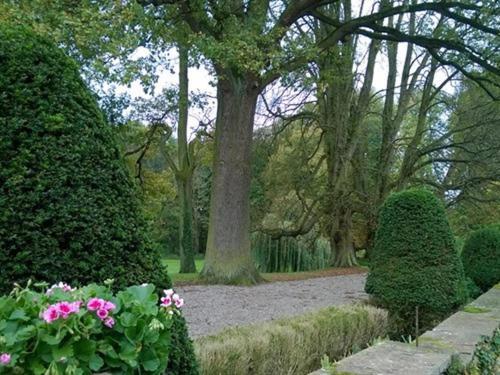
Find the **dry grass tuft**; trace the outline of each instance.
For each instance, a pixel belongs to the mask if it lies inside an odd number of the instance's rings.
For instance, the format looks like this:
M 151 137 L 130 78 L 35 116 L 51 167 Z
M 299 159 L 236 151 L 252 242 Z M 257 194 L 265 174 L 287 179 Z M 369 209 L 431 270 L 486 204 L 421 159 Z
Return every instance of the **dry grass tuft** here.
M 321 358 L 326 354 L 331 360 L 339 359 L 349 354 L 354 348 L 359 349 L 367 345 L 377 337 L 385 336 L 387 332 L 387 313 L 383 310 L 364 305 L 351 305 L 347 306 L 326 308 L 316 312 L 260 324 L 226 329 L 219 334 L 198 339 L 195 343 L 196 351 L 202 374 L 207 375 L 279 375 L 306 374 L 321 367 Z

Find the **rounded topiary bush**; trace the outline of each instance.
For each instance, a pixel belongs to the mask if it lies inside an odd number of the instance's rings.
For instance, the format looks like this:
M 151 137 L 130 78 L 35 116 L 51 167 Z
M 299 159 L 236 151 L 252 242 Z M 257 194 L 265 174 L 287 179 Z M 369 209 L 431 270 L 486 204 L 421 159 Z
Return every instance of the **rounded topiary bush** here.
M 366 290 L 376 301 L 386 308 L 398 322 L 399 333 L 410 334 L 415 310 L 419 306 L 421 323 L 425 328 L 433 319 L 442 317 L 464 302 L 467 296 L 463 269 L 445 213 L 443 205 L 432 193 L 426 190 L 412 189 L 390 195 L 380 210 L 379 221 L 366 286 Z
M 77 65 L 50 41 L 25 28 L 0 25 L 0 294 L 9 291 L 14 283 L 24 283 L 29 279 L 53 283 L 64 281 L 77 286 L 114 278 L 114 289 L 121 289 L 133 284 L 152 283 L 160 287 L 170 287 L 171 283 L 160 261 L 160 254 L 151 247 L 146 237 L 146 227 L 132 181 L 122 161 L 110 127 L 106 122 L 93 96 L 80 77 Z M 187 335 L 184 321 L 180 316 L 175 322 L 172 344 L 179 358 L 171 357 L 172 364 L 168 367 L 171 374 L 188 374 L 197 373 L 192 344 Z
M 496 226 L 490 226 L 472 232 L 465 242 L 462 252 L 462 259 L 466 276 L 470 277 L 474 282 L 482 291 L 486 291 L 500 281 L 500 227 Z

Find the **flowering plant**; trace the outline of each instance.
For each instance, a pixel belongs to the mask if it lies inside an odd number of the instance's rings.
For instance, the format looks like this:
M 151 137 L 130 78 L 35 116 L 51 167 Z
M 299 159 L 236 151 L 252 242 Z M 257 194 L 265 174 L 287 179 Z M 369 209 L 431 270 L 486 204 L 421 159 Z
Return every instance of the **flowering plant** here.
M 56 284 L 44 292 L 37 292 L 31 289 L 30 282 L 26 288 L 16 287 L 9 296 L 0 297 L 0 373 L 31 374 L 91 374 L 97 372 L 106 372 L 124 374 L 142 373 L 159 374 L 163 373 L 167 366 L 169 353 L 172 316 L 178 313 L 184 302 L 173 290 L 166 290 L 160 301 L 155 291 L 155 286 L 151 284 L 130 287 L 114 295 L 108 285 L 102 286 L 93 284 L 77 289 L 63 283 Z M 47 284 L 34 284 L 35 287 L 44 288 Z

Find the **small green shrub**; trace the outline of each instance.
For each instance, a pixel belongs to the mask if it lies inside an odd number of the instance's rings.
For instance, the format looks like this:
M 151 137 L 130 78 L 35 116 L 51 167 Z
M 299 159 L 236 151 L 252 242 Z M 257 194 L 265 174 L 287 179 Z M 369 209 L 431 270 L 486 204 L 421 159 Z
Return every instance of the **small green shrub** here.
M 458 355 L 453 355 L 451 363 L 444 375 L 485 375 L 500 374 L 500 328 L 497 328 L 494 332 L 492 336 L 483 336 L 480 341 L 476 346 L 471 361 L 466 365 L 463 364 Z
M 195 341 L 196 351 L 202 373 L 206 375 L 265 375 L 306 374 L 320 368 L 322 359 L 325 355 L 334 360 L 348 355 L 354 347 L 365 347 L 377 337 L 385 336 L 387 331 L 387 314 L 384 310 L 362 305 L 353 305 L 339 308 L 333 307 L 300 316 L 277 320 L 256 325 L 229 328 L 214 336 L 203 337 Z
M 465 375 L 481 375 L 500 374 L 500 327 L 498 327 L 491 336 L 483 336 L 480 342 L 476 346 L 471 362 L 466 367 Z
M 459 355 L 455 354 L 453 355 L 452 355 L 450 364 L 448 368 L 445 373 L 445 375 L 465 375 L 466 373 L 466 368 L 459 356 Z
M 418 305 L 421 328 L 425 329 L 435 321 L 445 316 L 466 301 L 467 297 L 463 268 L 455 246 L 455 242 L 442 204 L 430 191 L 413 189 L 389 195 L 380 212 L 379 222 L 366 285 L 366 291 L 373 296 L 376 302 L 389 310 L 392 319 L 396 324 L 393 334 L 404 335 L 412 334 L 415 310 Z
M 486 291 L 500 281 L 500 227 L 491 226 L 477 230 L 471 233 L 465 242 L 462 254 L 462 259 L 466 275 L 471 278 L 474 282 L 482 291 Z
M 466 277 L 465 281 L 466 285 L 466 288 L 468 292 L 469 299 L 473 300 L 474 299 L 478 297 L 482 294 L 482 291 L 470 277 Z
M 0 373 L 61 374 L 89 374 L 97 372 L 110 372 L 124 374 L 162 374 L 167 367 L 171 352 L 173 316 L 180 313 L 171 300 L 179 298 L 172 291 L 168 292 L 170 300 L 159 301 L 153 284 L 133 286 L 114 294 L 108 286 L 99 286 L 94 284 L 78 289 L 71 289 L 66 283 L 51 287 L 46 293 L 36 292 L 29 288 L 17 288 L 8 296 L 0 297 L 0 352 L 3 356 L 0 360 Z

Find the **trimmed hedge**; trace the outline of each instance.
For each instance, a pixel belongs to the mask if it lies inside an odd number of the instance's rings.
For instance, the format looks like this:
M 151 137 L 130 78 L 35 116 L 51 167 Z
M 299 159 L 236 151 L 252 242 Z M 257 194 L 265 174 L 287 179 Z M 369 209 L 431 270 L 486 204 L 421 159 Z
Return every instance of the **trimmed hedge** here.
M 206 375 L 267 375 L 306 374 L 321 367 L 321 359 L 325 354 L 332 360 L 343 358 L 355 349 L 360 349 L 368 345 L 376 338 L 383 337 L 387 334 L 387 312 L 370 306 L 352 305 L 350 306 L 326 308 L 316 312 L 254 325 L 229 328 L 216 335 L 203 337 L 195 341 L 196 351 L 202 373 Z
M 468 299 L 463 268 L 454 243 L 454 239 L 441 202 L 430 192 L 426 190 L 412 189 L 390 195 L 380 210 L 378 227 L 365 290 L 374 297 L 376 302 L 387 308 L 397 323 L 398 334 L 410 334 L 413 330 L 415 307 L 419 307 L 422 328 L 426 328 L 432 320 L 441 318 L 461 305 Z
M 115 279 L 114 288 L 121 289 L 134 284 L 151 283 L 165 288 L 172 284 L 160 262 L 160 254 L 154 251 L 145 235 L 147 231 L 132 181 L 121 158 L 110 127 L 106 122 L 93 96 L 80 78 L 77 65 L 50 41 L 34 34 L 27 28 L 0 25 L 0 265 L 0 293 L 9 291 L 14 283 L 25 283 L 28 279 L 56 283 L 62 280 L 76 286 L 95 282 L 100 283 L 109 278 Z M 182 363 L 183 369 L 170 369 L 171 374 L 197 374 L 191 343 L 185 332 L 185 325 L 181 317 L 176 323 L 177 335 L 172 344 L 177 347 L 180 357 L 171 363 Z
M 466 276 L 470 277 L 479 288 L 485 292 L 500 281 L 500 227 L 496 226 L 492 226 L 477 230 L 471 233 L 467 239 L 462 250 L 462 260 Z

